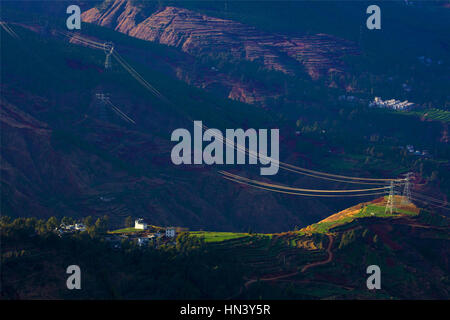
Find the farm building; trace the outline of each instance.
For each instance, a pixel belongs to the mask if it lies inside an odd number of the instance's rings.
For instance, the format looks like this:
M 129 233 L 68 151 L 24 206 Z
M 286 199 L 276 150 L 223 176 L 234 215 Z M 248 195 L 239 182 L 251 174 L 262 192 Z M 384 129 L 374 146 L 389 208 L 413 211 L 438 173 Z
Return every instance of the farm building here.
M 141 218 L 136 220 L 135 221 L 135 229 L 144 230 L 146 230 L 148 226 L 146 222 Z

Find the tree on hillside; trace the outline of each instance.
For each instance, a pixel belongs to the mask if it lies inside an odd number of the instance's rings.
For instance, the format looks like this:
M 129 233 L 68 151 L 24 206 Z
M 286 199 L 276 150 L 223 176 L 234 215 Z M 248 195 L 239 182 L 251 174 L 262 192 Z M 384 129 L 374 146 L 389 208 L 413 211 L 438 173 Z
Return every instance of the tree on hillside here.
M 108 215 L 104 215 L 103 218 L 103 222 L 105 229 L 105 231 L 108 230 L 109 226 L 109 217 Z
M 51 217 L 47 220 L 46 227 L 48 231 L 52 231 L 53 230 L 59 226 L 59 222 L 57 218 L 55 217 Z
M 72 225 L 74 222 L 73 218 L 69 217 L 66 217 L 66 216 L 62 218 L 61 222 L 65 225 Z
M 108 216 L 104 216 L 103 218 L 98 218 L 95 223 L 95 225 L 94 225 L 97 232 L 101 232 L 102 233 L 107 231 L 108 227 L 108 220 L 109 220 Z
M 125 218 L 125 227 L 132 227 L 134 226 L 134 222 L 132 217 L 130 216 L 129 216 Z
M 92 226 L 93 222 L 93 220 L 92 216 L 86 216 L 88 217 L 84 218 L 83 222 L 85 226 L 90 227 L 88 226 Z

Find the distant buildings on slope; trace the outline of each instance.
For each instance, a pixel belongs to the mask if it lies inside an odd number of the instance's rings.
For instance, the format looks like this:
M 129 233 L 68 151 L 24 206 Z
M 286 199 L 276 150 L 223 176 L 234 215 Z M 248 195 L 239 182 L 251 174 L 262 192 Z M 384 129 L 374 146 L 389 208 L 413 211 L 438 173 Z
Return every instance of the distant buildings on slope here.
M 368 103 L 369 107 L 389 108 L 395 110 L 408 110 L 414 106 L 415 104 L 406 100 L 402 101 L 395 99 L 383 100 L 379 97 L 375 97 L 373 100 Z M 352 95 L 342 95 L 338 97 L 338 101 L 344 101 L 348 103 L 367 103 L 367 99 L 363 99 Z M 408 92 L 412 90 L 411 89 L 408 84 L 403 84 L 403 89 Z
M 173 242 L 176 237 L 177 233 L 177 228 L 173 227 L 168 227 L 162 232 L 159 230 L 153 233 L 150 232 L 148 224 L 144 221 L 143 217 L 135 220 L 135 224 L 134 228 L 137 230 L 143 230 L 144 232 L 136 236 L 136 235 L 123 234 L 122 236 L 130 240 L 134 239 L 138 246 L 143 247 L 152 244 L 156 246 L 156 240 L 161 241 L 159 242 L 166 243 Z
M 430 66 L 435 63 L 435 64 L 440 65 L 444 64 L 444 61 L 442 60 L 432 61 L 434 60 L 430 58 L 425 56 L 420 56 L 416 58 L 423 64 L 427 66 Z
M 114 234 L 107 234 L 103 235 L 104 240 L 108 242 L 113 249 L 119 249 L 122 247 L 121 242 L 123 240 L 129 240 L 135 242 L 140 247 L 152 245 L 156 248 L 163 244 L 169 244 L 174 245 L 177 234 L 177 232 L 186 231 L 188 230 L 184 228 L 167 227 L 166 229 L 160 228 L 156 228 L 148 225 L 143 218 L 135 219 L 134 229 L 135 229 L 141 232 L 125 232 Z M 70 225 L 62 224 L 54 230 L 61 237 L 68 234 L 73 234 L 77 232 L 82 232 L 87 230 L 86 225 L 79 223 Z
M 399 147 L 402 149 L 405 149 L 411 154 L 418 156 L 430 156 L 430 154 L 428 150 L 424 150 L 420 151 L 421 150 L 415 150 L 413 145 L 408 145 L 404 148 L 403 146 Z
M 176 234 L 176 232 L 175 228 L 169 227 L 171 228 L 166 228 L 165 234 L 167 238 L 174 238 Z
M 390 108 L 388 109 L 399 110 L 407 110 L 414 106 L 414 103 L 407 101 L 409 100 L 402 101 L 394 99 L 387 100 L 383 100 L 379 97 L 375 97 L 373 101 L 369 103 L 369 107 Z
M 65 234 L 69 234 L 77 232 L 81 232 L 86 231 L 86 227 L 84 224 L 80 223 L 77 223 L 73 225 L 68 225 L 62 224 L 58 227 L 55 230 L 58 235 L 61 236 Z
M 339 102 L 340 101 L 353 102 L 361 102 L 362 99 L 356 97 L 352 95 L 342 95 L 338 97 Z

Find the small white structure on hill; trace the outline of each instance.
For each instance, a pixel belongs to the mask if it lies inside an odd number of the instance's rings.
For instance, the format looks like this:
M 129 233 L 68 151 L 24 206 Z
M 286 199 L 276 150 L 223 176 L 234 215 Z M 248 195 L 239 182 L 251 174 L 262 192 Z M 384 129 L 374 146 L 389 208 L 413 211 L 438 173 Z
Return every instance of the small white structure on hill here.
M 148 246 L 149 242 L 149 238 L 138 238 L 137 244 L 140 246 Z
M 75 229 L 79 231 L 85 231 L 86 229 L 85 225 L 81 223 L 77 223 L 79 224 L 75 224 Z
M 412 107 L 414 103 L 407 101 L 409 100 L 402 101 L 394 99 L 386 100 L 383 101 L 380 97 L 375 97 L 373 101 L 369 103 L 370 108 L 371 107 L 388 108 L 395 110 L 407 110 Z
M 146 230 L 148 226 L 146 222 L 141 218 L 136 220 L 135 221 L 135 229 L 144 230 Z
M 167 228 L 165 233 L 166 237 L 170 238 L 174 238 L 176 234 L 175 228 Z

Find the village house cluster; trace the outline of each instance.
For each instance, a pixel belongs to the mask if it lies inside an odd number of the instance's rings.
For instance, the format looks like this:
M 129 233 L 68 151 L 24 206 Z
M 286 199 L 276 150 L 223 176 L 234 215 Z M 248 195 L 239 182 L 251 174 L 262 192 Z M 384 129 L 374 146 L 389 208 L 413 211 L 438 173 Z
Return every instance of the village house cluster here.
M 152 246 L 156 248 L 162 245 L 175 245 L 175 240 L 178 232 L 185 231 L 188 229 L 171 227 L 163 228 L 150 226 L 141 218 L 134 220 L 134 227 L 135 231 L 126 231 L 115 233 L 104 234 L 103 239 L 109 243 L 113 249 L 120 249 L 122 245 L 122 241 L 125 240 L 133 242 L 140 247 Z M 53 230 L 61 237 L 64 235 L 74 234 L 74 233 L 86 231 L 87 227 L 81 223 L 77 223 L 69 225 L 63 224 Z
M 435 63 L 438 65 L 442 65 L 444 62 L 443 60 L 439 60 L 435 61 L 429 57 L 424 56 L 420 56 L 416 58 L 423 64 L 427 66 L 430 66 Z
M 373 101 L 369 103 L 369 107 L 390 108 L 388 109 L 399 110 L 407 110 L 414 106 L 414 103 L 407 101 L 409 100 L 402 101 L 394 99 L 387 100 L 383 100 L 379 97 L 375 97 Z
M 163 228 L 159 228 L 150 226 L 141 218 L 135 220 L 134 225 L 134 229 L 140 232 L 125 232 L 106 236 L 105 240 L 109 242 L 114 249 L 120 249 L 122 240 L 126 240 L 131 241 L 135 243 L 140 247 L 145 247 L 152 246 L 157 248 L 161 245 L 175 245 L 175 241 L 177 233 L 186 229 L 171 227 Z
M 352 95 L 342 95 L 338 97 L 339 102 L 340 101 L 353 102 L 361 102 L 361 99 L 358 98 Z
M 69 234 L 77 232 L 81 232 L 86 231 L 86 227 L 84 224 L 80 223 L 75 223 L 77 224 L 69 225 L 61 224 L 60 226 L 55 229 L 56 233 L 60 236 L 64 235 L 65 234 Z
M 411 154 L 413 154 L 419 156 L 428 156 L 430 155 L 428 150 L 424 150 L 420 151 L 421 150 L 415 150 L 413 145 L 407 145 L 406 148 L 400 147 L 401 149 L 405 149 Z

